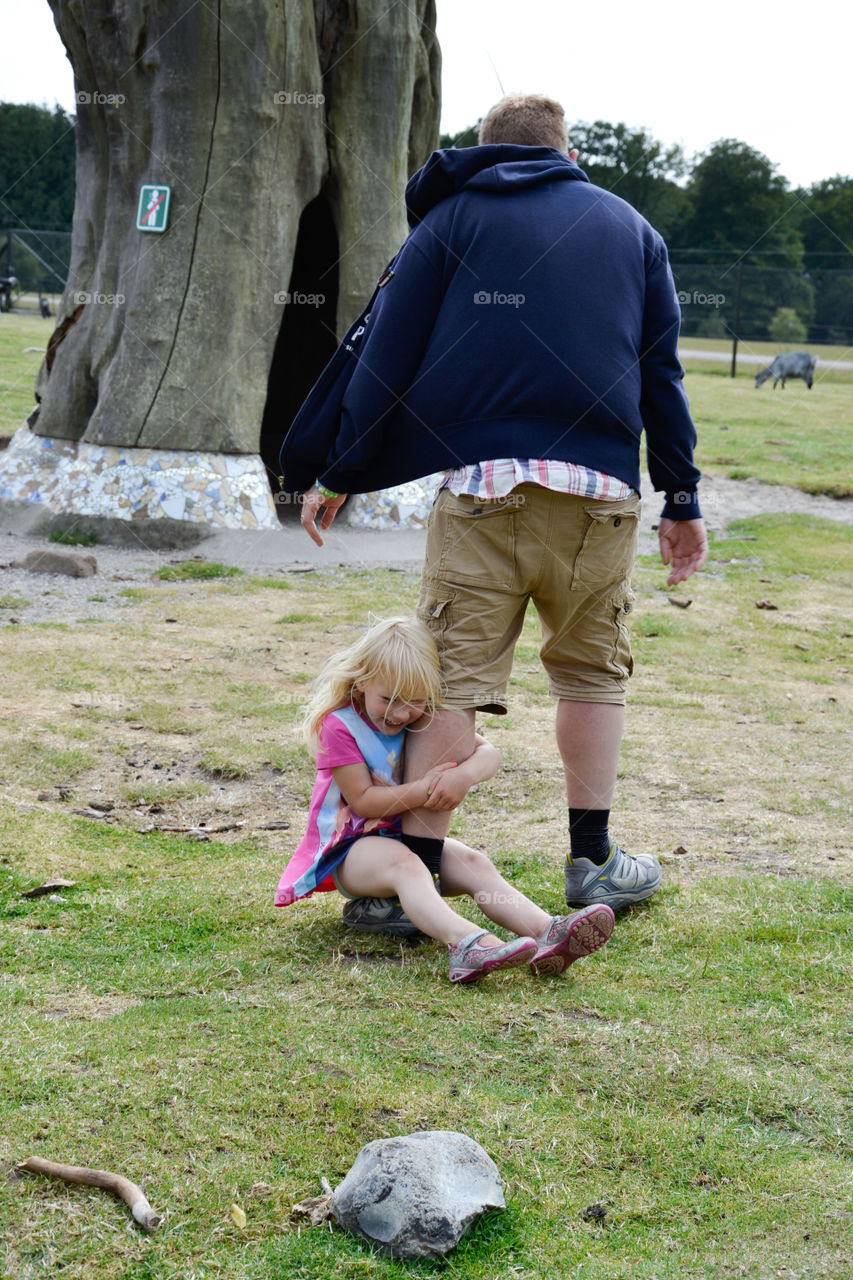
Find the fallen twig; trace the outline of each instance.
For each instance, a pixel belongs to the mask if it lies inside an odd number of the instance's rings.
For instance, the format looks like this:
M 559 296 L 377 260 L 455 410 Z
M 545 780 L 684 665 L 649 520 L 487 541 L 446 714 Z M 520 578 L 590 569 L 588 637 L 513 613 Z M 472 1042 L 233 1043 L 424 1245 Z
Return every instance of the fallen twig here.
M 139 833 L 149 833 L 153 831 L 168 833 L 185 833 L 205 836 L 239 829 L 246 825 L 246 820 L 212 826 L 188 825 L 161 825 L 155 824 L 139 829 Z
M 34 1173 L 72 1183 L 92 1186 L 110 1191 L 120 1197 L 130 1208 L 135 1221 L 147 1231 L 154 1231 L 164 1219 L 154 1211 L 141 1188 L 122 1176 L 108 1171 L 66 1165 L 35 1156 L 31 1156 L 17 1166 L 19 1170 Z
M 19 897 L 26 898 L 36 898 L 56 892 L 63 889 L 69 889 L 75 887 L 76 882 L 65 879 L 55 879 L 21 892 Z
M 318 1226 L 323 1224 L 330 1218 L 330 1204 L 332 1197 L 332 1189 L 327 1179 L 323 1176 L 321 1183 L 323 1190 L 323 1195 L 305 1198 L 292 1206 L 291 1214 L 292 1218 L 307 1217 L 311 1226 Z

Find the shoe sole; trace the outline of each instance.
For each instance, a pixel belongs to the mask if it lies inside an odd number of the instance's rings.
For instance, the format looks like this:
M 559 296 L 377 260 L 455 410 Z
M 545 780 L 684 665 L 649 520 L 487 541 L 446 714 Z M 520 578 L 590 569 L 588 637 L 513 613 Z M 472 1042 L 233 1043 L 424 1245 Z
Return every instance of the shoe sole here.
M 638 891 L 626 893 L 604 893 L 588 898 L 566 896 L 567 905 L 580 907 L 602 905 L 610 907 L 614 912 L 628 907 L 645 900 L 654 894 L 661 887 L 662 878 L 654 884 Z
M 607 943 L 612 934 L 615 922 L 612 908 L 605 904 L 596 903 L 587 912 L 579 913 L 566 936 L 549 955 L 530 961 L 531 972 L 537 975 L 559 975 L 577 960 L 593 953 Z
M 498 970 L 519 967 L 527 963 L 535 953 L 536 949 L 535 945 L 525 947 L 514 953 L 492 962 L 486 960 L 481 967 L 469 971 L 451 970 L 449 975 L 451 983 L 458 984 L 465 984 L 477 981 L 491 973 Z M 456 972 L 460 976 L 455 976 Z
M 656 881 L 640 889 L 620 892 L 616 890 L 603 892 L 586 897 L 572 896 L 566 891 L 566 899 L 567 905 L 580 907 L 587 906 L 606 905 L 614 912 L 644 900 L 651 896 L 661 887 L 663 877 L 662 870 Z

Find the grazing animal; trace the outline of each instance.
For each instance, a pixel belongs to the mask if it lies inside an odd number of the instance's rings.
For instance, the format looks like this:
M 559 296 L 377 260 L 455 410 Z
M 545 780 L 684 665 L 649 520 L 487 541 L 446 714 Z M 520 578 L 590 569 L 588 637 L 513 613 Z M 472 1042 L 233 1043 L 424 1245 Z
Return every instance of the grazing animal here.
M 769 377 L 773 377 L 773 390 L 780 379 L 784 390 L 787 378 L 801 378 L 806 382 L 808 389 L 812 387 L 817 358 L 804 351 L 791 352 L 777 355 L 770 365 L 755 375 L 755 385 L 758 389 Z

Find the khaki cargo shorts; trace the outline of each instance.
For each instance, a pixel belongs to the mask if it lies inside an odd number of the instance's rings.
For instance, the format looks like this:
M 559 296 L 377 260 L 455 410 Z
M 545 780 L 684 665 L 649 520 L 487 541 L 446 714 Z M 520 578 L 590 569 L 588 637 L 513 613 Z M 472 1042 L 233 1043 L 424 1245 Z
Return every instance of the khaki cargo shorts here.
M 431 513 L 418 614 L 430 629 L 438 645 L 446 691 L 443 704 L 456 709 L 474 709 L 497 714 L 506 713 L 506 692 L 515 649 L 529 600 L 534 602 L 542 627 L 540 654 L 553 696 L 575 701 L 623 704 L 633 664 L 625 621 L 633 601 L 629 578 L 637 551 L 640 502 L 638 494 L 617 503 L 564 494 L 524 483 L 502 498 L 487 500 L 440 490 Z

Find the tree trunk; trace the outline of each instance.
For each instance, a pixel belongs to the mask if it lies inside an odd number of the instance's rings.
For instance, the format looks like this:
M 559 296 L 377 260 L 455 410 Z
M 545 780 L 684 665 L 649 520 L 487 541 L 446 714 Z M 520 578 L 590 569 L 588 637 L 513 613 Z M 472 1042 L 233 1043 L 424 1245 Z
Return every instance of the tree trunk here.
M 94 445 L 248 455 L 263 451 L 271 466 L 289 419 L 344 328 L 370 295 L 377 274 L 405 236 L 403 184 L 437 142 L 439 57 L 434 31 L 434 0 L 210 0 L 123 0 L 48 0 L 75 72 L 78 107 L 77 189 L 70 278 L 37 388 L 41 406 L 31 424 L 37 435 Z M 162 234 L 136 229 L 137 204 L 142 183 L 171 187 L 168 227 Z

